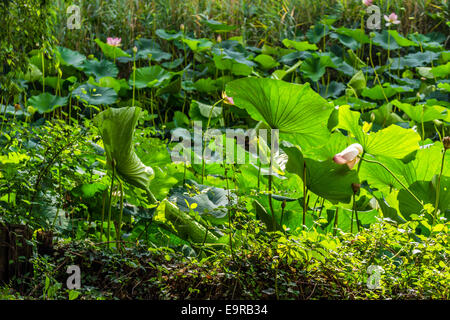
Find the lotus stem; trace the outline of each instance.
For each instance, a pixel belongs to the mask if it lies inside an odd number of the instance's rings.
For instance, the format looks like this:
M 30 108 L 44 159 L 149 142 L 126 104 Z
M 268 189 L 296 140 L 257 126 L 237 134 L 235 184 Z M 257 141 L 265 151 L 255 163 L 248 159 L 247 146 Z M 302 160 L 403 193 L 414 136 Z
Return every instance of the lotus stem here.
M 302 221 L 303 227 L 305 226 L 306 222 L 307 202 L 306 201 L 307 190 L 308 192 L 306 185 L 306 164 L 304 161 L 303 176 L 303 214 Z
M 206 144 L 203 140 L 204 140 L 204 134 L 203 132 L 202 137 L 203 146 L 202 151 L 202 185 L 204 180 L 205 166 L 205 162 L 204 157 L 206 149 Z M 223 98 L 221 99 L 212 105 L 212 107 L 209 113 L 208 122 L 207 121 L 206 131 L 209 129 L 210 123 L 212 117 L 212 113 L 216 105 L 224 100 Z
M 112 211 L 112 198 L 114 182 L 115 170 L 115 159 L 113 159 L 111 164 L 112 166 L 112 175 L 110 188 L 109 203 L 108 214 L 107 229 L 107 236 L 108 248 L 110 245 L 110 226 Z
M 444 146 L 444 151 L 442 155 L 442 158 L 440 171 L 439 175 L 437 179 L 436 190 L 436 197 L 434 209 L 433 222 L 434 224 L 434 221 L 437 215 L 439 202 L 440 192 L 440 186 L 441 178 L 443 171 L 445 159 L 445 155 L 447 150 Z
M 338 218 L 338 214 L 339 208 L 337 207 L 336 206 L 335 213 L 334 226 L 333 234 L 335 237 L 337 232 Z
M 121 246 L 121 241 L 120 243 L 121 233 L 122 224 L 123 214 L 123 184 L 121 180 L 119 178 L 120 194 L 120 213 L 119 217 L 117 238 L 117 242 L 119 249 Z

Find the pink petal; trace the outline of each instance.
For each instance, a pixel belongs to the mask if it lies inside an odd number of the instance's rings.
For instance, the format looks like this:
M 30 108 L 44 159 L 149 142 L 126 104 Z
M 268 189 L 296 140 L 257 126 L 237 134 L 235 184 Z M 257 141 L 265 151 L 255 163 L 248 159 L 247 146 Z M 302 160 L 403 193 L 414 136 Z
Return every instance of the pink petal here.
M 337 164 L 346 164 L 347 162 L 347 160 L 340 155 L 338 154 L 333 157 L 333 161 Z

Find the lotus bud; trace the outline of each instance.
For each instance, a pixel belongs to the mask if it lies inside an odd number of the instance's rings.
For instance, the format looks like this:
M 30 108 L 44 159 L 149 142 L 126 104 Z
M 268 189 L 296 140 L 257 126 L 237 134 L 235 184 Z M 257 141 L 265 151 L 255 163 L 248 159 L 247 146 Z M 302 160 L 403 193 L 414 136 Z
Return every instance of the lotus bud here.
M 358 163 L 359 159 L 359 155 L 363 153 L 363 148 L 360 144 L 356 143 L 351 145 L 345 149 L 341 152 L 337 154 L 333 157 L 333 161 L 337 164 L 347 164 L 347 165 L 351 170 L 353 168 L 356 163 Z
M 224 101 L 224 103 L 232 105 L 234 105 L 234 101 L 232 97 L 227 96 L 225 92 L 222 92 L 222 97 Z
M 133 52 L 136 53 L 137 53 L 138 49 L 135 45 L 133 48 Z
M 185 27 L 184 24 L 180 24 L 180 30 L 183 31 L 184 31 Z
M 37 111 L 33 106 L 29 106 L 27 108 L 27 112 L 31 115 L 35 115 L 33 114 Z

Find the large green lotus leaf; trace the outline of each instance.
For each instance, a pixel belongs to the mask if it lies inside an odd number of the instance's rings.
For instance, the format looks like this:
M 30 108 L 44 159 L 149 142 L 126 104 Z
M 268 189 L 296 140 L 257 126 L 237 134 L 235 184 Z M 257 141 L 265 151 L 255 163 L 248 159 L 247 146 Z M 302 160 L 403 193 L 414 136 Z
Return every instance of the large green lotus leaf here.
M 306 184 L 309 190 L 320 196 L 332 201 L 349 202 L 353 193 L 352 184 L 359 182 L 358 176 L 355 170 L 351 170 L 346 166 L 339 165 L 335 163 L 330 159 L 323 161 L 319 161 L 312 159 L 304 158 L 302 153 L 298 147 L 283 148 L 289 158 L 286 166 L 286 170 L 296 174 L 304 180 L 304 166 L 306 163 Z
M 137 57 L 147 58 L 150 53 L 151 55 L 151 60 L 158 62 L 170 59 L 172 55 L 169 53 L 163 51 L 160 47 L 158 43 L 156 43 L 153 39 L 149 39 L 141 38 L 140 39 L 135 41 L 135 44 L 138 49 L 136 56 Z
M 187 37 L 186 37 L 182 39 L 183 43 L 187 44 L 190 49 L 195 52 L 201 52 L 209 50 L 213 45 L 213 42 L 206 38 L 198 39 Z
M 76 51 L 71 50 L 67 48 L 58 46 L 56 51 L 56 54 L 61 62 L 62 65 L 72 66 L 78 69 L 82 67 L 82 66 L 85 60 L 86 62 L 86 57 L 80 53 Z
M 233 98 L 235 105 L 245 110 L 256 120 L 265 122 L 271 129 L 279 129 L 281 133 L 294 134 L 298 136 L 301 142 L 308 142 L 309 145 L 321 142 L 329 136 L 327 125 L 328 119 L 333 109 L 321 96 L 313 91 L 308 84 L 301 85 L 289 83 L 280 80 L 256 78 L 250 77 L 229 82 L 226 87 L 226 92 L 228 96 Z
M 109 77 L 105 77 L 101 78 L 97 83 L 92 77 L 88 80 L 88 84 L 89 83 L 96 86 L 108 88 L 112 88 L 118 94 L 121 89 L 128 90 L 129 88 L 128 82 L 124 79 L 119 80 L 115 78 Z
M 160 96 L 164 94 L 175 94 L 180 92 L 182 88 L 182 80 L 181 76 L 177 76 L 175 80 L 173 80 L 169 83 L 166 85 L 165 86 L 165 82 L 163 82 L 164 86 L 158 88 L 156 92 L 156 96 Z
M 91 105 L 109 105 L 115 103 L 118 97 L 116 92 L 111 88 L 98 87 L 89 83 L 84 83 L 86 84 L 81 85 L 73 91 L 72 95 L 76 97 L 77 99 L 87 103 Z
M 366 80 L 363 72 L 360 70 L 354 75 L 348 83 L 348 86 L 352 88 L 358 95 L 366 88 Z
M 319 80 L 325 73 L 327 67 L 331 67 L 335 68 L 337 67 L 333 62 L 330 56 L 313 54 L 313 56 L 303 61 L 300 67 L 300 71 L 308 78 L 315 82 Z
M 220 33 L 225 33 L 236 29 L 238 27 L 236 26 L 231 26 L 224 23 L 204 17 L 204 19 L 202 22 L 206 24 L 213 32 Z
M 258 65 L 248 59 L 253 55 L 245 49 L 238 41 L 227 40 L 214 45 L 212 50 L 213 54 L 221 58 L 221 60 L 230 60 L 234 62 L 234 63 L 243 64 L 249 67 L 254 67 Z
M 320 95 L 326 99 L 330 97 L 334 97 L 336 98 L 340 96 L 341 94 L 345 89 L 346 88 L 344 84 L 339 82 L 333 81 L 332 81 L 326 86 L 324 86 L 320 85 Z
M 108 44 L 103 42 L 99 39 L 98 38 L 94 41 L 98 44 L 102 51 L 105 56 L 110 59 L 116 59 L 120 57 L 131 57 L 131 55 L 123 51 L 120 47 L 112 46 Z
M 212 118 L 210 119 L 216 118 L 222 115 L 222 107 L 218 106 L 213 106 L 205 104 L 195 100 L 191 100 L 191 107 L 189 113 L 192 119 L 195 115 L 199 114 L 203 117 L 207 119 Z
M 407 87 L 392 85 L 389 83 L 384 83 L 383 88 L 379 85 L 377 85 L 371 88 L 366 88 L 362 91 L 361 95 L 364 97 L 367 97 L 373 100 L 385 100 L 385 97 L 389 98 L 397 94 L 397 93 L 408 92 L 413 91 L 413 88 Z
M 401 159 L 412 152 L 416 151 L 419 147 L 420 135 L 411 129 L 406 129 L 396 125 L 390 125 L 390 126 L 375 133 L 369 134 L 365 148 L 366 152 L 373 155 L 377 155 Z
M 227 215 L 229 211 L 228 207 L 237 203 L 237 196 L 233 193 L 224 189 L 198 184 L 192 180 L 186 180 L 186 187 L 177 187 L 172 190 L 169 197 L 169 201 L 176 204 L 182 211 L 188 212 L 192 210 L 197 213 L 205 219 L 217 224 L 223 224 L 228 220 Z
M 178 67 L 185 61 L 184 58 L 185 57 L 181 57 L 171 61 L 168 61 L 161 63 L 161 66 L 167 69 L 171 69 L 170 70 L 174 69 Z
M 189 214 L 179 209 L 176 205 L 165 199 L 157 208 L 155 216 L 155 220 L 165 223 L 170 223 L 174 228 L 180 238 L 197 243 L 218 243 L 222 240 L 216 236 L 204 226 L 204 221 L 200 217 L 199 221 Z
M 330 30 L 329 26 L 319 23 L 317 23 L 305 34 L 312 43 L 317 43 L 325 36 L 330 32 Z
M 447 77 L 450 73 L 450 62 L 449 62 L 444 65 L 442 65 L 431 68 L 430 72 L 436 77 L 439 78 L 443 78 Z
M 331 33 L 330 37 L 334 39 L 338 39 L 340 43 L 341 43 L 352 50 L 356 50 L 360 48 L 361 47 L 361 43 L 349 36 L 343 34 Z
M 450 83 L 446 83 L 440 82 L 442 83 L 438 83 L 438 88 L 442 89 L 441 90 L 441 91 L 445 91 L 449 93 L 450 93 Z
M 16 73 L 16 77 L 19 79 L 23 79 L 30 82 L 36 81 L 42 79 L 42 73 L 40 69 L 35 65 L 31 63 L 29 63 L 28 67 L 25 73 L 24 72 Z
M 397 195 L 399 191 L 395 190 L 390 193 L 388 191 L 385 193 L 378 191 L 372 191 L 371 194 L 375 197 L 382 212 L 385 218 L 389 218 L 399 223 L 404 223 L 406 222 L 399 213 Z M 383 195 L 387 193 L 387 196 Z
M 218 89 L 216 85 L 216 81 L 208 77 L 209 78 L 202 78 L 196 81 L 193 85 L 197 91 L 202 92 L 208 92 L 206 93 L 212 92 L 216 92 Z
M 183 33 L 184 32 L 180 31 L 177 33 L 170 33 L 163 29 L 157 29 L 155 33 L 156 33 L 157 36 L 165 40 L 169 40 L 169 41 L 173 40 L 177 40 L 183 37 Z
M 369 37 L 365 34 L 364 30 L 358 29 L 351 29 L 343 27 L 339 27 L 341 28 L 335 29 L 336 33 L 350 37 L 357 41 L 358 43 L 365 44 L 370 42 L 370 41 Z
M 409 186 L 410 191 L 424 203 L 424 205 L 428 204 L 435 205 L 436 195 L 436 178 L 431 181 L 417 181 Z M 408 220 L 412 214 L 420 215 L 422 207 L 406 190 L 402 189 L 398 194 L 399 209 L 402 215 Z M 448 220 L 450 217 L 450 177 L 442 176 L 440 184 L 439 203 L 438 207 Z
M 251 74 L 253 70 L 252 67 L 249 66 L 245 64 L 239 63 L 234 60 L 230 59 L 225 59 L 227 58 L 214 54 L 213 53 L 213 58 L 216 68 L 220 70 L 230 70 L 232 74 L 242 76 L 247 76 Z
M 271 215 L 272 214 L 269 214 L 265 208 L 258 200 L 254 200 L 252 204 L 255 210 L 257 219 L 259 219 L 265 223 L 268 231 L 278 231 L 276 230 L 282 231 L 282 229 L 280 225 L 279 224 L 279 219 L 275 219 L 275 227 L 274 225 L 274 221 Z
M 375 36 L 373 39 L 373 43 L 382 47 L 383 49 L 388 50 L 393 50 L 400 49 L 401 47 L 396 41 L 393 36 L 389 36 L 389 33 L 385 30 L 384 29 L 381 33 L 375 32 Z
M 135 80 L 135 86 L 140 89 L 148 87 L 150 88 L 162 86 L 161 85 L 168 82 L 172 76 L 170 72 L 167 71 L 161 67 L 157 65 L 149 67 L 145 67 L 136 69 Z M 133 86 L 133 75 L 131 72 L 129 82 L 130 86 Z
M 98 194 L 98 193 L 106 191 L 108 188 L 108 186 L 104 184 L 100 183 L 91 183 L 89 184 L 83 184 L 78 186 L 71 190 L 71 192 L 75 197 L 86 198 L 91 198 Z
M 397 100 L 391 101 L 391 103 L 407 114 L 409 118 L 413 120 L 418 123 L 426 122 L 431 121 L 438 119 L 442 120 L 447 118 L 448 114 L 448 109 L 444 107 L 438 106 L 414 105 L 416 106 L 406 103 L 402 103 Z
M 350 105 L 341 105 L 338 110 L 338 127 L 347 131 L 353 135 L 356 139 L 363 147 L 366 145 L 367 135 L 363 132 L 362 128 L 359 123 L 361 114 L 360 112 L 350 110 Z
M 419 67 L 429 65 L 433 61 L 439 59 L 440 53 L 431 52 L 430 50 L 425 52 L 418 52 L 409 54 L 402 57 L 392 59 L 391 71 L 392 70 L 404 69 L 407 65 L 407 67 Z
M 348 56 L 345 57 L 345 62 L 346 60 L 349 64 L 350 65 L 354 66 L 357 69 L 361 69 L 367 67 L 367 64 L 361 60 L 358 56 L 353 50 L 349 49 L 345 52 L 347 52 Z
M 87 75 L 91 75 L 96 77 L 97 82 L 100 78 L 105 77 L 113 77 L 113 78 L 117 77 L 119 71 L 118 70 L 116 66 L 113 62 L 106 60 L 96 61 L 98 60 L 85 60 L 82 66 L 83 70 Z
M 254 60 L 255 61 L 260 64 L 261 68 L 266 70 L 271 69 L 272 69 L 278 66 L 279 64 L 274 58 L 268 55 L 263 54 L 259 54 L 261 55 L 256 56 Z
M 34 107 L 41 114 L 51 112 L 57 108 L 66 105 L 68 100 L 68 97 L 61 97 L 55 96 L 49 93 L 44 93 L 37 96 L 33 96 L 28 100 L 28 104 Z
M 305 157 L 311 158 L 315 160 L 323 161 L 332 159 L 335 155 L 345 149 L 349 144 L 350 139 L 342 134 L 341 132 L 335 131 L 327 138 L 327 143 L 319 148 L 309 148 L 302 151 Z
M 442 155 L 442 143 L 437 142 L 433 145 L 420 148 L 416 153 L 414 159 L 406 164 L 399 160 L 386 157 L 377 157 L 377 159 L 391 170 L 405 185 L 410 185 L 417 181 L 430 181 L 435 175 L 439 174 L 440 170 Z M 387 189 L 392 186 L 398 189 L 402 187 L 384 168 L 377 164 L 365 162 L 363 161 L 361 165 L 360 174 L 362 178 L 367 180 L 370 185 L 379 189 Z M 443 176 L 450 176 L 450 166 L 444 166 L 443 171 Z M 446 154 L 446 164 L 450 159 L 450 154 Z
M 413 41 L 409 40 L 406 38 L 402 36 L 395 30 L 388 30 L 389 35 L 390 33 L 391 39 L 394 38 L 397 43 L 402 47 L 419 46 Z
M 288 48 L 294 48 L 298 51 L 316 50 L 319 48 L 314 44 L 310 44 L 309 42 L 305 41 L 295 41 L 287 39 L 285 39 L 281 42 Z
M 378 164 L 362 161 L 360 169 L 359 175 L 362 181 L 366 180 L 371 187 L 371 188 L 375 188 L 381 191 L 385 194 L 388 194 L 391 188 L 401 189 L 401 185 L 395 179 L 388 171 Z M 406 184 L 407 182 L 403 175 L 401 174 L 405 165 L 401 160 L 387 157 L 378 157 L 375 159 L 382 163 L 394 173 L 402 182 Z M 367 155 L 365 157 L 369 159 L 374 160 Z
M 440 49 L 442 50 L 441 39 L 437 39 L 436 37 L 430 36 L 425 35 L 417 33 L 410 33 L 408 37 L 418 45 L 424 48 L 425 49 L 429 49 L 431 50 L 436 49 Z M 445 41 L 445 36 L 444 39 Z
M 400 159 L 420 148 L 418 143 L 421 139 L 420 137 L 413 129 L 405 129 L 396 125 L 392 125 L 377 132 L 366 135 L 359 124 L 360 113 L 351 111 L 349 106 L 343 106 L 339 107 L 339 118 L 338 127 L 349 131 L 363 147 L 366 152 L 370 154 Z
M 149 191 L 149 184 L 154 175 L 153 169 L 151 167 L 144 165 L 135 152 L 132 140 L 134 135 L 135 127 L 140 116 L 141 109 L 137 107 L 127 107 L 123 108 L 108 109 L 98 114 L 94 119 L 94 124 L 99 128 L 103 141 L 107 157 L 107 164 L 111 166 L 113 158 L 116 163 L 115 170 L 118 175 L 125 181 L 135 186 L 144 190 Z

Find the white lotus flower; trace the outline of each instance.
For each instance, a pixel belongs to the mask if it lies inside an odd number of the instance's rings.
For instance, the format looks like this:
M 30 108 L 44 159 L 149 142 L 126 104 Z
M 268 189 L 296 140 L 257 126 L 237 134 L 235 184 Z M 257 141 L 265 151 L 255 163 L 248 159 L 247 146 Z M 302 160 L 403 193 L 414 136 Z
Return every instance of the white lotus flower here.
M 347 164 L 347 165 L 351 170 L 353 168 L 356 163 L 358 163 L 359 159 L 359 155 L 363 153 L 363 148 L 360 144 L 356 143 L 351 145 L 345 149 L 341 152 L 337 154 L 333 157 L 333 161 L 338 164 Z

